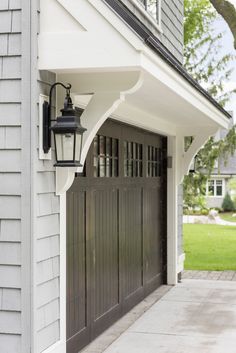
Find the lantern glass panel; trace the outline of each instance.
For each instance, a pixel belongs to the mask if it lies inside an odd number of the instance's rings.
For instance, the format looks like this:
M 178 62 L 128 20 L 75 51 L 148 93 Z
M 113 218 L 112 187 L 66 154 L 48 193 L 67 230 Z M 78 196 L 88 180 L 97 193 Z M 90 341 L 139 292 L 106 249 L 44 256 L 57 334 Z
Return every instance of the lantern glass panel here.
M 81 133 L 77 132 L 76 135 L 75 153 L 75 161 L 79 161 L 78 162 L 80 161 L 81 153 L 82 137 Z
M 55 136 L 57 152 L 57 160 L 60 161 L 73 161 L 74 159 L 74 133 L 70 133 L 58 134 L 56 132 Z

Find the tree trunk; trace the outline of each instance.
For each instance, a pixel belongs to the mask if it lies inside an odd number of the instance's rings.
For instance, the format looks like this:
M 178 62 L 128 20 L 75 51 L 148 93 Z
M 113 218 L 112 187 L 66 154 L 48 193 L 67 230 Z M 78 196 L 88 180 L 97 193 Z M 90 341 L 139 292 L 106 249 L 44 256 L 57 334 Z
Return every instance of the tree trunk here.
M 227 23 L 233 35 L 234 39 L 234 46 L 236 50 L 236 9 L 232 3 L 230 1 L 226 0 L 210 0 L 211 3 L 219 14 L 222 16 Z

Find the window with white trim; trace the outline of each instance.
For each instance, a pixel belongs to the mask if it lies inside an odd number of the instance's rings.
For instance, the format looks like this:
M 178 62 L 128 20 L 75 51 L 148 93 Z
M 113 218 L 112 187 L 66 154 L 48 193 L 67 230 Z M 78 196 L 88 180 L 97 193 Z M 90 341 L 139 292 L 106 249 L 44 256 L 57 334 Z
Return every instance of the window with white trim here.
M 142 4 L 144 8 L 147 12 L 148 13 L 153 17 L 158 24 L 160 24 L 160 20 L 161 4 L 161 0 L 137 0 L 138 2 Z
M 223 196 L 224 180 L 222 179 L 209 179 L 207 183 L 207 196 L 214 197 L 221 197 Z

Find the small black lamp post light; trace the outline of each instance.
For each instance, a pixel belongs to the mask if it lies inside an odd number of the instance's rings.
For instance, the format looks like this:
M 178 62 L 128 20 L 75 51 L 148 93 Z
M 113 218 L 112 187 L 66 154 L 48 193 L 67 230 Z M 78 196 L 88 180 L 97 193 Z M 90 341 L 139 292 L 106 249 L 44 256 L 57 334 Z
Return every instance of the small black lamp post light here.
M 81 110 L 77 108 L 74 109 L 70 94 L 71 85 L 69 84 L 66 86 L 59 81 L 51 86 L 49 97 L 49 103 L 45 101 L 43 105 L 43 147 L 44 153 L 48 153 L 51 146 L 51 131 L 53 131 L 54 135 L 56 158 L 56 164 L 53 166 L 60 167 L 77 167 L 82 165 L 80 164 L 82 145 L 83 133 L 87 130 L 81 126 L 80 120 Z M 55 119 L 51 119 L 51 108 L 52 94 L 53 90 L 58 84 L 66 89 L 66 95 L 63 109 L 61 109 L 62 115 Z M 56 122 L 51 128 L 51 122 L 56 120 Z

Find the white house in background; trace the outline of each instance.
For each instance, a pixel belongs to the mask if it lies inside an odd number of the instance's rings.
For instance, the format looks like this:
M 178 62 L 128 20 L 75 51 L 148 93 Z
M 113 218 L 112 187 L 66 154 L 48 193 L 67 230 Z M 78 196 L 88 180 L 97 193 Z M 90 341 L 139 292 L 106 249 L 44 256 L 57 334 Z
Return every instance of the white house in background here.
M 235 198 L 234 191 L 230 189 L 230 183 L 231 179 L 236 177 L 236 154 L 232 155 L 234 156 L 229 156 L 226 163 L 223 159 L 219 159 L 216 163 L 215 167 L 210 178 L 207 182 L 206 189 L 206 204 L 208 208 L 221 208 L 224 198 L 227 192 L 233 197 Z M 216 136 L 217 139 L 223 139 L 226 135 L 228 131 L 227 129 L 220 129 Z M 229 127 L 233 127 L 233 119 L 232 119 Z
M 76 353 L 105 329 L 153 290 L 163 283 L 175 285 L 183 268 L 184 256 L 182 249 L 182 181 L 195 154 L 207 139 L 221 128 L 228 128 L 229 116 L 186 72 L 182 66 L 183 28 L 183 0 L 154 1 L 144 0 L 1 0 L 0 7 L 0 353 Z M 56 82 L 71 84 L 70 94 L 85 129 L 80 161 L 85 167 L 55 167 L 55 148 L 44 149 L 42 136 L 43 102 L 48 100 L 51 87 Z M 56 99 L 52 93 L 53 102 L 52 121 L 62 107 L 66 91 L 63 87 L 57 86 Z M 73 134 L 66 132 L 60 140 L 65 148 L 57 151 L 67 155 L 74 146 L 71 142 Z M 195 136 L 188 151 L 184 152 L 184 136 Z

